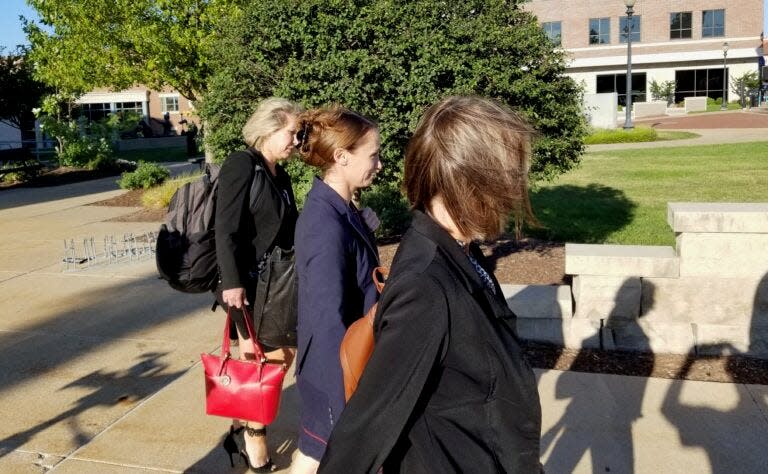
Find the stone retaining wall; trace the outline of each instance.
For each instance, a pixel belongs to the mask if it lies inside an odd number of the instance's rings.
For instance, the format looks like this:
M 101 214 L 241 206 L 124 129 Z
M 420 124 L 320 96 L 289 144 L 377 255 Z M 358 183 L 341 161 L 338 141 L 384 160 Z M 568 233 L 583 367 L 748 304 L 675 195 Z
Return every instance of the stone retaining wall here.
M 667 220 L 676 234 L 676 247 L 565 244 L 566 274 L 573 275 L 572 286 L 546 287 L 504 285 L 504 291 L 511 308 L 518 316 L 517 324 L 519 335 L 524 339 L 576 348 L 582 347 L 622 350 L 706 354 L 739 353 L 768 359 L 768 203 L 731 204 L 723 203 L 669 203 Z M 569 306 L 567 294 L 572 297 Z

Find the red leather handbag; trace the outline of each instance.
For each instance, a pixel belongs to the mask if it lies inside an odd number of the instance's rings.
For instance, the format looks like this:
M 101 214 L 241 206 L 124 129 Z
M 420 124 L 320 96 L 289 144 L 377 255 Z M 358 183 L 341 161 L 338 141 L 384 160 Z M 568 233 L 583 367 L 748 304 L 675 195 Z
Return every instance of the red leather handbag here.
M 268 361 L 254 334 L 250 315 L 243 307 L 243 314 L 250 337 L 256 349 L 256 360 L 245 360 L 233 359 L 230 352 L 230 341 L 229 337 L 230 315 L 228 310 L 220 356 L 206 353 L 201 354 L 205 375 L 206 397 L 206 414 L 256 422 L 267 425 L 272 423 L 278 411 L 283 382 L 287 369 L 285 363 Z

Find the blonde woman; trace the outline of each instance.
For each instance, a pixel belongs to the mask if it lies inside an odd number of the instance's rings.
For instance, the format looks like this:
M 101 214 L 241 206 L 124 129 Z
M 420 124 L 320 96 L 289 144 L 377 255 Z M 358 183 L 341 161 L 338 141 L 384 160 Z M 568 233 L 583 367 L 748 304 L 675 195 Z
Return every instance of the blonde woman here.
M 216 291 L 218 300 L 230 313 L 237 328 L 241 358 L 254 358 L 255 348 L 245 326 L 243 308 L 248 307 L 250 316 L 261 314 L 255 298 L 260 267 L 269 253 L 277 247 L 292 252 L 295 227 L 298 215 L 289 175 L 278 163 L 291 157 L 296 144 L 297 115 L 302 111 L 299 106 L 285 99 L 269 98 L 261 102 L 242 130 L 248 149 L 231 154 L 222 165 L 219 177 L 215 226 L 217 259 L 220 270 L 220 281 Z M 243 427 L 236 419 L 224 441 L 224 446 L 231 458 L 233 454 L 240 455 L 254 472 L 270 472 L 275 469 L 268 452 L 266 438 L 266 426 L 247 422 Z M 295 354 L 296 338 L 296 313 L 282 315 L 284 320 L 278 322 L 286 331 L 259 331 L 256 335 L 268 358 L 274 360 L 282 360 L 289 366 Z M 266 329 L 265 321 L 252 321 L 253 327 Z
M 508 472 L 539 472 L 540 407 L 534 374 L 525 360 L 514 329 L 514 317 L 476 242 L 498 236 L 514 212 L 531 218 L 526 181 L 532 128 L 509 109 L 493 101 L 476 97 L 450 97 L 431 107 L 422 118 L 406 150 L 403 185 L 414 211 L 412 225 L 404 236 L 395 255 L 374 323 L 376 346 L 358 386 L 332 432 L 319 472 L 376 473 L 382 466 L 384 473 L 466 472 L 481 473 Z

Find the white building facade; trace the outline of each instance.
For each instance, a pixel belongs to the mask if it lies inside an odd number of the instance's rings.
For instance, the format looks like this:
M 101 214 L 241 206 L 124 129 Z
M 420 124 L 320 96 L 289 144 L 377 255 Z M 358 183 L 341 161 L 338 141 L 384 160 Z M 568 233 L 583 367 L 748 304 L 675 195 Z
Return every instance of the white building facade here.
M 631 21 L 627 20 L 625 1 L 621 0 L 533 0 L 524 7 L 535 14 L 547 34 L 567 51 L 570 59 L 566 73 L 584 85 L 586 94 L 617 92 L 619 104 L 624 104 L 626 99 L 627 33 L 632 30 L 632 93 L 634 102 L 650 100 L 650 82 L 676 81 L 675 103 L 692 96 L 707 96 L 715 99 L 723 96 L 724 80 L 726 91 L 730 86 L 730 79 L 751 71 L 759 71 L 758 64 L 763 54 L 762 41 L 764 0 L 636 0 Z M 728 101 L 737 99 L 729 90 L 726 95 Z M 728 44 L 724 67 L 724 43 Z

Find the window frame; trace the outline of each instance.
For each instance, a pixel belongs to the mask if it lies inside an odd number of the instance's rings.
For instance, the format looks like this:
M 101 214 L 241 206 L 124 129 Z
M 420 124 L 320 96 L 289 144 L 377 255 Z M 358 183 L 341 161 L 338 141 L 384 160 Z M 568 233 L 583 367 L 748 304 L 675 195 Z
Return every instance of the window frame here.
M 681 12 L 670 12 L 669 28 L 670 36 L 670 40 L 679 40 L 692 39 L 693 35 L 693 18 L 692 11 L 685 11 Z M 680 15 L 679 27 L 675 29 L 674 27 L 674 19 L 676 15 Z M 684 27 L 684 19 L 686 15 L 688 19 L 688 27 Z M 688 32 L 688 36 L 684 36 L 684 32 Z M 679 36 L 674 36 L 676 31 Z
M 172 114 L 176 114 L 180 113 L 180 94 L 164 94 L 160 96 L 161 107 L 161 111 L 163 114 L 167 113 Z M 168 99 L 172 99 L 175 104 L 175 110 L 169 109 L 167 101 Z
M 709 10 L 702 10 L 702 38 L 708 38 L 725 37 L 726 28 L 725 21 L 725 9 L 713 9 Z M 716 15 L 720 11 L 722 15 L 722 23 L 721 30 L 720 34 L 717 34 L 718 25 L 716 27 Z M 713 15 L 712 25 L 708 27 L 705 23 L 707 13 L 712 13 Z M 710 34 L 707 34 L 709 30 Z
M 562 21 L 551 21 L 549 22 L 543 22 L 541 26 L 545 33 L 549 38 L 552 43 L 557 46 L 562 46 Z M 556 37 L 552 35 L 554 25 L 556 25 L 559 32 Z
M 590 18 L 588 21 L 588 42 L 590 46 L 595 46 L 611 44 L 610 32 L 611 28 L 610 21 L 610 17 L 601 17 L 599 18 Z M 598 28 L 596 34 L 592 34 L 593 29 L 591 24 L 595 21 L 597 21 Z M 602 29 L 603 25 L 607 25 L 607 31 L 603 32 Z M 597 37 L 597 41 L 593 42 L 593 38 Z M 606 41 L 601 41 L 605 36 Z
M 632 39 L 632 43 L 641 42 L 641 15 L 632 15 L 632 30 L 629 34 L 631 35 Z M 622 22 L 626 23 L 629 16 L 619 16 L 619 43 L 623 44 L 627 44 L 627 33 L 624 32 L 625 27 L 622 27 Z

